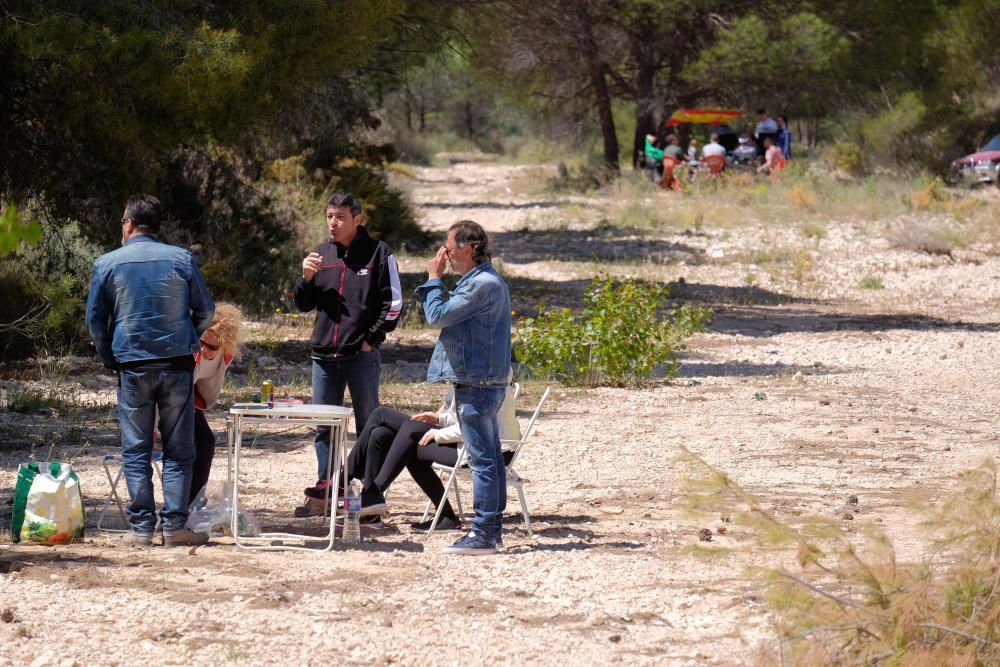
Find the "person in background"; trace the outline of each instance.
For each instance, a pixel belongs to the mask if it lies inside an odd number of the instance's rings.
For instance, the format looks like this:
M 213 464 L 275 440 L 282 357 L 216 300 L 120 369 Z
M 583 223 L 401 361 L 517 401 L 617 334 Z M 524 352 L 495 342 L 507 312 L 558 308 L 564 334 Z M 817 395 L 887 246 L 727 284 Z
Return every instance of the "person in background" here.
M 765 156 L 764 163 L 757 168 L 757 171 L 768 175 L 772 175 L 783 166 L 783 158 L 780 150 L 775 143 L 774 139 L 770 137 L 765 137 L 764 143 L 765 147 Z
M 697 164 L 698 160 L 698 142 L 696 138 L 692 138 L 689 142 L 687 153 L 687 161 L 693 165 Z
M 778 126 L 774 119 L 770 118 L 765 109 L 762 108 L 757 110 L 759 120 L 756 126 L 754 136 L 756 143 L 756 148 L 759 154 L 763 154 L 765 148 L 763 144 L 765 138 L 770 137 L 775 140 L 778 132 Z
M 200 350 L 195 355 L 194 390 L 194 426 L 195 454 L 189 503 L 194 499 L 208 481 L 216 445 L 216 438 L 205 416 L 205 411 L 216 404 L 221 393 L 225 374 L 234 359 L 238 357 L 243 339 L 243 327 L 242 314 L 236 306 L 226 303 L 218 303 L 210 327 L 200 336 Z
M 776 144 L 781 151 L 784 160 L 789 160 L 792 156 L 792 135 L 789 128 L 787 116 L 783 115 L 779 115 L 777 119 L 778 131 L 776 137 Z
M 740 135 L 739 139 L 739 143 L 737 147 L 733 152 L 733 162 L 740 165 L 751 165 L 757 162 L 758 157 L 758 153 L 756 148 L 747 135 Z
M 666 137 L 667 145 L 663 151 L 665 156 L 669 155 L 679 162 L 684 161 L 684 152 L 679 145 L 678 137 L 674 134 L 671 134 Z
M 121 247 L 95 260 L 86 308 L 86 322 L 102 364 L 118 372 L 118 414 L 121 433 L 122 466 L 130 498 L 127 512 L 130 531 L 122 540 L 128 545 L 151 546 L 157 522 L 154 501 L 151 461 L 157 412 L 163 452 L 162 481 L 163 505 L 159 518 L 165 546 L 202 545 L 209 536 L 186 529 L 194 455 L 194 355 L 200 348 L 199 337 L 210 325 L 216 308 L 190 251 L 161 242 L 162 206 L 156 197 L 146 194 L 131 197 L 126 204 L 121 223 Z
M 663 150 L 656 146 L 656 137 L 651 134 L 647 134 L 645 138 L 644 157 L 645 168 L 650 171 L 650 177 L 653 182 L 658 183 L 662 180 L 663 174 L 663 166 L 662 162 L 663 156 Z
M 327 201 L 326 216 L 329 241 L 319 245 L 302 261 L 302 273 L 294 285 L 293 300 L 302 312 L 317 311 L 311 338 L 312 380 L 312 403 L 324 405 L 343 405 L 345 389 L 350 391 L 354 412 L 356 433 L 360 433 L 372 412 L 379 406 L 380 355 L 378 347 L 397 324 L 402 305 L 402 295 L 396 258 L 387 244 L 370 236 L 362 223 L 362 204 L 352 193 L 334 192 Z M 304 490 L 307 498 L 325 499 L 330 493 L 330 473 L 327 469 L 331 427 L 318 427 L 315 441 L 318 469 L 317 484 Z M 307 502 L 295 510 L 295 516 L 307 516 L 318 504 Z
M 711 156 L 720 156 L 725 157 L 726 153 L 726 149 L 718 142 L 719 138 L 718 134 L 713 132 L 710 136 L 710 142 L 705 145 L 702 150 L 702 159 Z

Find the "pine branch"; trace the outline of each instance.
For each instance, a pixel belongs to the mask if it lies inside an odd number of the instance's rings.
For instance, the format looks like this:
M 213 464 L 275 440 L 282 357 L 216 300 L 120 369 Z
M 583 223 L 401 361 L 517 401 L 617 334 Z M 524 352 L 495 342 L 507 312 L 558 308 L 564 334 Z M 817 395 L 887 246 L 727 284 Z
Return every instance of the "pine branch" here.
M 936 629 L 969 639 L 985 645 L 996 646 L 1000 645 L 997 642 L 953 628 L 935 623 L 925 622 L 918 625 L 920 627 L 925 628 Z
M 792 580 L 820 595 L 834 601 L 839 605 L 846 606 L 858 609 L 864 609 L 865 605 L 838 597 L 821 589 L 798 577 L 787 572 L 783 571 L 778 574 Z

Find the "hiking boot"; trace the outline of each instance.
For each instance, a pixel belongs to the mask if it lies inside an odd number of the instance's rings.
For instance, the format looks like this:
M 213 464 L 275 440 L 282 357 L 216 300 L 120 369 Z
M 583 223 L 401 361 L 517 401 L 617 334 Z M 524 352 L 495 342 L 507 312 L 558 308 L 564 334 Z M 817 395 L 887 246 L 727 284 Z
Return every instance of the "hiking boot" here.
M 318 499 L 306 497 L 303 505 L 295 508 L 294 512 L 294 516 L 298 518 L 317 516 L 329 516 L 331 505 L 322 499 Z M 327 510 L 324 513 L 324 504 Z
M 196 546 L 205 544 L 209 538 L 207 533 L 196 532 L 186 528 L 170 534 L 164 533 L 163 538 L 165 547 L 178 546 Z
M 462 530 L 462 523 L 455 517 L 442 516 L 439 520 L 435 529 L 436 532 L 453 532 Z M 413 531 L 426 532 L 430 530 L 433 518 L 426 521 L 411 523 L 410 526 Z
M 304 493 L 307 498 L 322 500 L 329 499 L 332 487 L 332 480 L 328 479 L 323 479 L 318 481 L 314 487 L 309 487 L 304 489 Z
M 471 531 L 469 534 L 461 538 L 452 545 L 442 551 L 447 554 L 470 555 L 496 555 L 496 545 L 483 535 Z
M 122 536 L 122 541 L 125 545 L 134 546 L 151 546 L 152 544 L 153 534 L 135 533 L 130 531 Z

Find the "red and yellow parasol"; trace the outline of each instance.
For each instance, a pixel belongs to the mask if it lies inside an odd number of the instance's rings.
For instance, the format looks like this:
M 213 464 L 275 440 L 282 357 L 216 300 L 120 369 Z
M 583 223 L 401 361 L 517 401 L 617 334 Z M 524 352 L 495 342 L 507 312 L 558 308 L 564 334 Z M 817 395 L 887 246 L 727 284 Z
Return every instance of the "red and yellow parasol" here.
M 719 125 L 738 118 L 744 114 L 738 110 L 700 109 L 679 109 L 673 113 L 667 122 L 667 125 L 674 126 L 684 123 L 692 123 L 714 125 Z

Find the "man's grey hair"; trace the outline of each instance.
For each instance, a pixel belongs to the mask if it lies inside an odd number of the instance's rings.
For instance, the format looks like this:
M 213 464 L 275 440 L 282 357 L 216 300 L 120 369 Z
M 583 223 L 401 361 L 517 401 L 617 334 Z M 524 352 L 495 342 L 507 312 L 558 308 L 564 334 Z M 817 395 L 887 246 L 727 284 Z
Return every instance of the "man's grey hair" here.
M 457 247 L 463 247 L 467 245 L 472 247 L 472 258 L 477 264 L 492 258 L 492 249 L 490 240 L 482 226 L 478 223 L 470 220 L 463 220 L 453 224 L 449 229 L 449 233 L 454 232 L 454 241 Z

